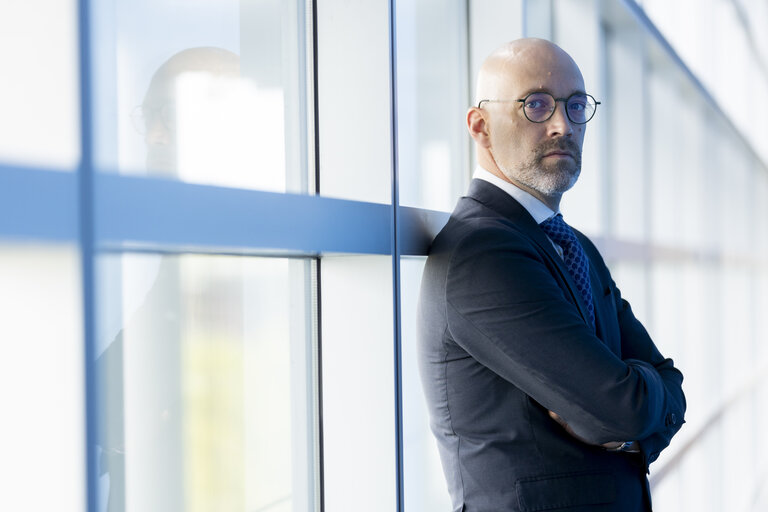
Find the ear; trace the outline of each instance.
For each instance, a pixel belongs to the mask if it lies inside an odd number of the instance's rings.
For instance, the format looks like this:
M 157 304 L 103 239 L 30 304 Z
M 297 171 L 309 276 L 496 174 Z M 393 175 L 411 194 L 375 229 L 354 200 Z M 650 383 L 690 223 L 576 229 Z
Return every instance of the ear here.
M 472 107 L 468 110 L 466 119 L 468 131 L 471 136 L 480 147 L 490 147 L 489 128 L 486 117 L 486 113 L 477 107 Z

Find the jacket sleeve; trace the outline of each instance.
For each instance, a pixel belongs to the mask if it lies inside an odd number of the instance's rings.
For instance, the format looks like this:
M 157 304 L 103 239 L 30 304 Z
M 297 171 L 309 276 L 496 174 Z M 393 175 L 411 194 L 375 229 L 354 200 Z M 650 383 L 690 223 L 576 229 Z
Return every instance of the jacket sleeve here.
M 667 399 L 671 405 L 664 418 L 664 427 L 653 434 L 638 440 L 645 462 L 646 470 L 648 465 L 657 459 L 661 451 L 668 446 L 672 438 L 681 427 L 684 422 L 684 414 L 686 407 L 686 402 L 682 387 L 683 375 L 674 365 L 672 360 L 664 358 L 660 353 L 643 326 L 634 316 L 630 306 L 625 300 L 621 299 L 620 293 L 612 282 L 617 303 L 618 318 L 621 336 L 622 356 L 625 362 L 637 361 L 650 365 L 660 378 L 667 394 Z
M 621 360 L 587 327 L 577 309 L 533 242 L 502 227 L 486 227 L 473 230 L 457 243 L 450 259 L 446 284 L 446 314 L 450 335 L 454 341 L 479 362 L 519 388 L 543 406 L 557 413 L 567 421 L 576 434 L 591 442 L 598 443 L 620 440 L 652 440 L 658 435 L 671 437 L 668 421 L 672 414 L 682 420 L 685 405 L 679 385 L 682 377 L 669 360 L 663 359 L 640 324 L 627 308 L 620 311 L 622 344 L 627 336 L 627 359 Z
M 579 234 L 583 245 L 603 282 L 607 282 L 614 302 L 618 325 L 622 359 L 626 362 L 647 363 L 658 373 L 668 394 L 668 399 L 673 401 L 674 405 L 664 418 L 665 428 L 650 436 L 639 440 L 646 467 L 657 459 L 662 449 L 668 446 L 671 439 L 681 427 L 684 422 L 683 414 L 686 408 L 686 403 L 682 388 L 683 375 L 674 365 L 672 360 L 664 358 L 658 350 L 642 323 L 635 317 L 628 302 L 623 299 L 599 252 L 589 239 Z

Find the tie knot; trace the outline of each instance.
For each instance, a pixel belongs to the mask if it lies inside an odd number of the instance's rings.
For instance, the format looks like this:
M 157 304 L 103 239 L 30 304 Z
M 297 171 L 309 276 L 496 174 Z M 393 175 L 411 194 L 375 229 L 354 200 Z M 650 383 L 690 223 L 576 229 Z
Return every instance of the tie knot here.
M 563 247 L 570 246 L 572 243 L 577 242 L 576 236 L 570 227 L 564 221 L 561 214 L 557 214 L 557 215 L 543 222 L 540 225 L 545 232 L 554 242 Z

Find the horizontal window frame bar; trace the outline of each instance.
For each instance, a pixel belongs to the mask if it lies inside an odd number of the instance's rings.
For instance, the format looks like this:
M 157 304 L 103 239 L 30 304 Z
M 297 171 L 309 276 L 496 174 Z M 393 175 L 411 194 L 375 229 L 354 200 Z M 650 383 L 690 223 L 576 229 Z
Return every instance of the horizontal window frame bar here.
M 392 205 L 313 196 L 211 186 L 164 179 L 97 173 L 95 177 L 96 250 L 106 252 L 124 252 L 191 253 L 299 257 L 345 254 L 392 254 Z M 79 243 L 78 203 L 79 199 L 78 173 L 0 164 L 0 242 Z M 606 260 L 650 262 L 693 262 L 762 268 L 768 255 L 753 252 L 737 253 L 690 248 L 595 236 L 594 240 Z M 400 205 L 398 212 L 400 255 L 405 256 L 425 256 L 434 237 L 448 220 L 450 213 Z
M 186 183 L 181 181 L 102 174 L 96 177 L 95 188 L 97 248 L 109 250 L 130 250 L 136 248 L 208 252 L 219 247 L 226 252 L 246 251 L 294 253 L 298 255 L 316 255 L 327 253 L 390 254 L 390 205 L 366 203 L 305 195 L 259 191 Z
M 280 193 L 193 184 L 172 180 L 101 174 L 96 177 L 95 187 L 97 247 L 101 250 L 158 250 L 166 252 L 277 254 L 288 256 L 312 256 L 343 253 L 388 255 L 392 253 L 391 215 L 392 205 L 371 203 L 298 194 Z M 403 255 L 426 255 L 431 241 L 448 219 L 449 213 L 400 206 L 400 242 Z
M 370 254 L 391 254 L 391 205 L 371 203 L 297 194 L 289 194 L 203 185 L 171 180 L 100 173 L 95 176 L 95 206 L 96 248 L 101 251 L 186 252 L 299 256 L 341 253 Z M 78 202 L 79 198 L 78 174 L 73 172 L 0 165 L 0 240 L 32 240 L 76 243 L 79 238 Z M 400 206 L 400 241 L 404 255 L 425 255 L 432 239 L 448 219 L 448 213 Z
M 77 242 L 79 238 L 79 211 L 78 207 L 79 193 L 78 175 L 73 171 L 41 170 L 22 166 L 0 165 L 0 240 L 14 239 L 56 242 Z

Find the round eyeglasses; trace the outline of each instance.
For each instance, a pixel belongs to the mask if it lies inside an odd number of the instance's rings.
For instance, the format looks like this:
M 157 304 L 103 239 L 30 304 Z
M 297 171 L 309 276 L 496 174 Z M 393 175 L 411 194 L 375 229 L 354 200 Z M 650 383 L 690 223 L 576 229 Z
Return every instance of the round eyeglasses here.
M 169 103 L 165 103 L 157 106 L 140 105 L 134 108 L 131 114 L 131 119 L 135 128 L 139 134 L 146 135 L 152 124 L 158 120 L 161 121 L 165 129 L 173 131 L 176 126 L 176 110 L 174 105 Z
M 523 111 L 526 118 L 530 121 L 536 123 L 542 123 L 547 121 L 553 116 L 557 102 L 564 102 L 567 118 L 574 124 L 584 124 L 591 120 L 595 113 L 597 105 L 602 104 L 589 94 L 575 93 L 567 98 L 557 98 L 546 92 L 532 92 L 522 99 L 512 100 L 503 100 L 485 99 L 480 101 L 477 106 L 482 109 L 482 103 L 509 102 L 519 102 L 523 104 Z

